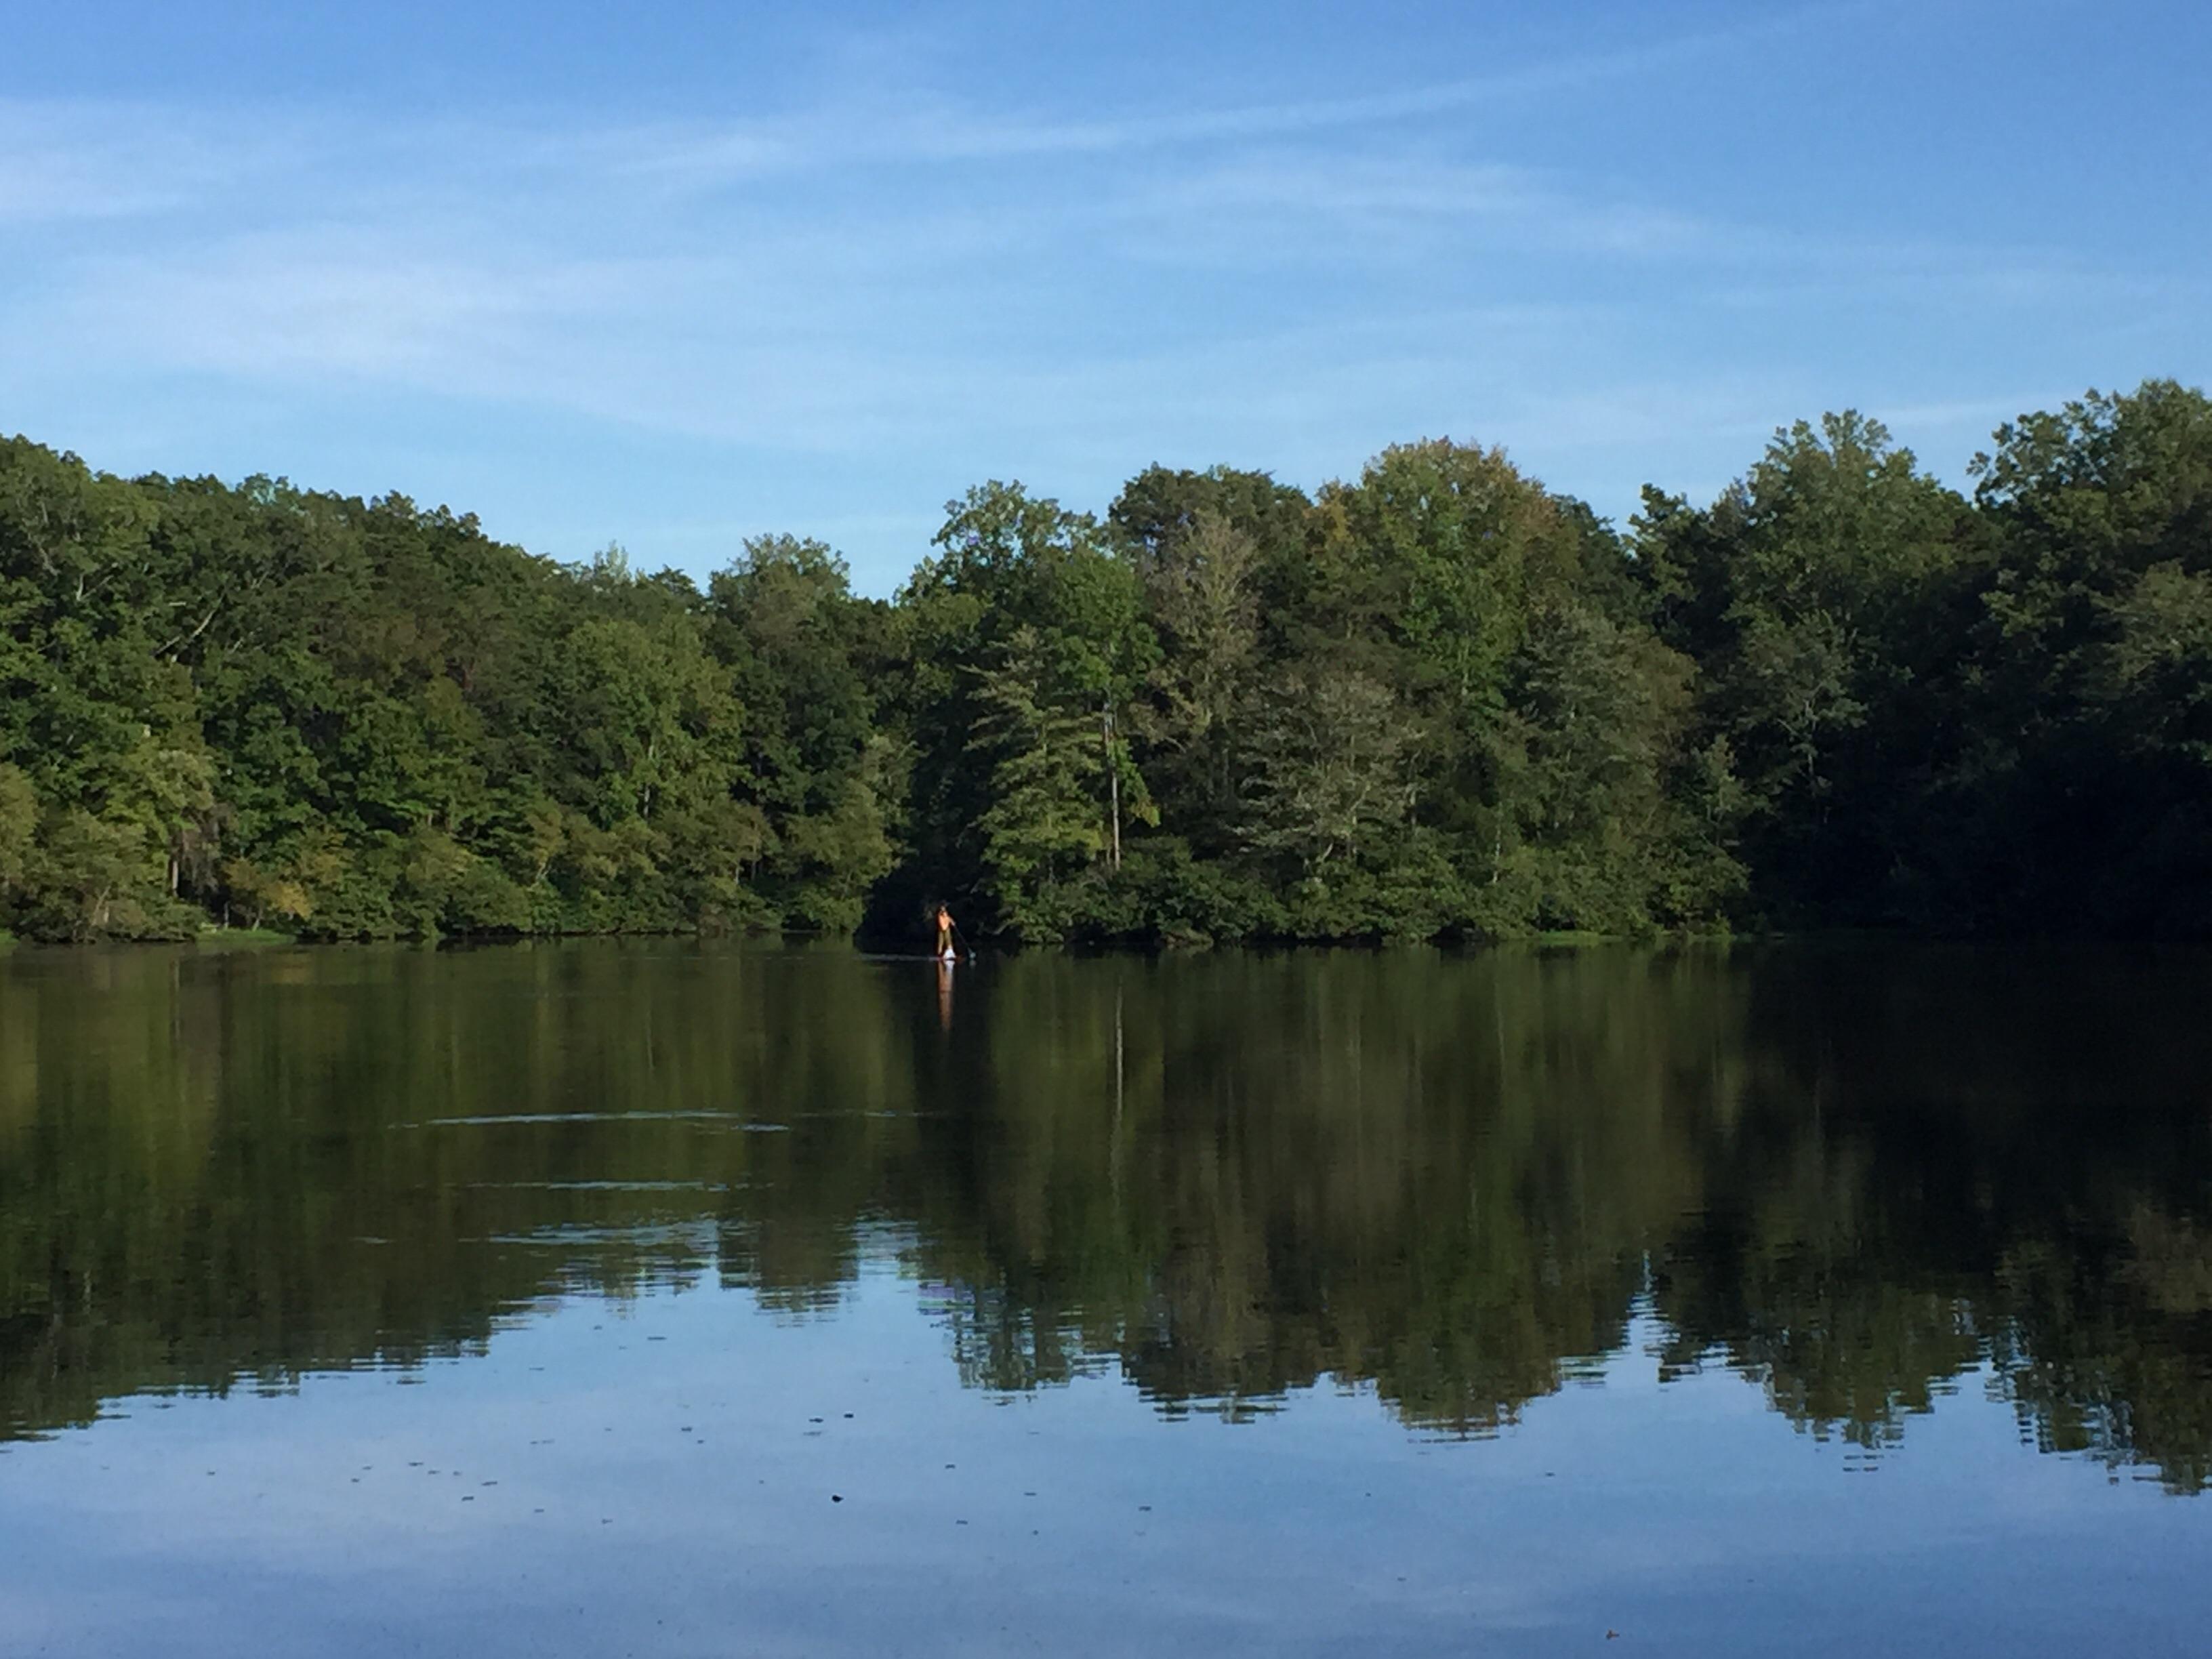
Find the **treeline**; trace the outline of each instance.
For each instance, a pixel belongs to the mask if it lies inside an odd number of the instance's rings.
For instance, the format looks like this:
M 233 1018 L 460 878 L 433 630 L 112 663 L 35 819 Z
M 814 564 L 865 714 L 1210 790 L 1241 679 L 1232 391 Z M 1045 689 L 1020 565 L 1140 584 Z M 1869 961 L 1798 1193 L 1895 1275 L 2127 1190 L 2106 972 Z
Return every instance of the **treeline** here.
M 1949 932 L 2206 935 L 2212 919 L 2212 399 L 2160 380 L 2002 427 L 1965 496 L 1924 473 L 1876 422 L 1848 413 L 1779 433 L 1746 476 L 1705 507 L 1651 489 L 1625 532 L 1520 472 L 1499 452 L 1439 441 L 1400 446 L 1310 496 L 1256 471 L 1146 470 L 1097 519 L 995 482 L 951 504 L 932 553 L 890 603 L 856 596 L 829 548 L 787 537 L 757 538 L 709 581 L 634 573 L 617 552 L 565 567 L 492 540 L 472 518 L 271 483 L 112 477 L 18 438 L 0 449 L 0 925 L 42 938 L 183 936 L 215 921 L 335 937 L 793 927 L 910 934 L 930 902 L 949 898 L 970 933 L 1029 940 L 1504 937 L 1535 931 L 1857 927 Z

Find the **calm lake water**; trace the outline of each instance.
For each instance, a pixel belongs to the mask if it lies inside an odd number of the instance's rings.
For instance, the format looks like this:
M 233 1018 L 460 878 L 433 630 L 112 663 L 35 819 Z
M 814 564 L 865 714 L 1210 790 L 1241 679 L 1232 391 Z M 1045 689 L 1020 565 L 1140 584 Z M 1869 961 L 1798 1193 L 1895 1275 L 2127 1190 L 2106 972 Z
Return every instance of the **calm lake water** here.
M 605 942 L 460 951 L 34 951 L 0 958 L 0 1653 L 70 1655 L 1500 1654 L 2204 1654 L 2212 1628 L 2212 955 L 1895 947 L 988 959 L 952 971 L 824 949 Z

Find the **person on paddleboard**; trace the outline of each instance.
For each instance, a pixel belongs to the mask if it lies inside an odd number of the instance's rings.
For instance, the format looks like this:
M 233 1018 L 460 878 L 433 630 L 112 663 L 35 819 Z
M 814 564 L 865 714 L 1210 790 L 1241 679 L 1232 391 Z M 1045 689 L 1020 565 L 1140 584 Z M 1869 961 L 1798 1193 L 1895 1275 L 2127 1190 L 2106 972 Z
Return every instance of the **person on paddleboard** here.
M 935 954 L 941 958 L 950 958 L 955 956 L 954 934 L 954 921 L 948 908 L 940 902 L 936 912 L 936 941 Z

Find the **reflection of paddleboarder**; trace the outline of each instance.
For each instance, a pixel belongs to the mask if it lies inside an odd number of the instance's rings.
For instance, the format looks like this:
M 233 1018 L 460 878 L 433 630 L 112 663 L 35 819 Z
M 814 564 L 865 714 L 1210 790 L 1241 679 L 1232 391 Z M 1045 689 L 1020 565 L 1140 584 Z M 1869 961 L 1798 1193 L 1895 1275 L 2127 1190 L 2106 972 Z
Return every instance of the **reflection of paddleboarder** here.
M 940 903 L 936 911 L 936 939 L 935 953 L 940 959 L 952 960 L 956 954 L 954 941 L 954 923 L 949 909 Z

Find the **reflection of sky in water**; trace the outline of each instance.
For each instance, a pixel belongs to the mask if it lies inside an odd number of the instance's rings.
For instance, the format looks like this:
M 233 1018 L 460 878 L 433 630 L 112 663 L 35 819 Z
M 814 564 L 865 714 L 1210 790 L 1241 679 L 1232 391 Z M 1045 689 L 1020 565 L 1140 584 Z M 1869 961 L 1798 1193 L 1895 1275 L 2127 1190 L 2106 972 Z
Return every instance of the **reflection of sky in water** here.
M 2197 1653 L 2211 1610 L 2212 1508 L 2080 1461 L 2024 1452 L 2012 1412 L 1968 1375 L 1879 1459 L 1797 1431 L 1740 1376 L 1719 1367 L 1661 1386 L 1646 1318 L 1594 1385 L 1533 1401 L 1498 1438 L 1459 1444 L 1407 1431 L 1365 1390 L 1306 1389 L 1256 1422 L 1172 1421 L 1111 1376 L 1009 1399 L 963 1389 L 918 1290 L 876 1255 L 829 1316 L 763 1317 L 744 1291 L 659 1290 L 628 1305 L 580 1296 L 501 1328 L 484 1354 L 422 1369 L 310 1376 L 294 1395 L 122 1399 L 100 1424 L 0 1452 L 0 1652 L 64 1655 L 292 1653 L 611 1654 L 1100 1652 L 1595 1652 L 1616 1629 L 1621 1653 Z
M 1732 951 L 1017 958 L 967 971 L 948 1027 L 931 970 L 818 951 L 649 943 L 447 952 L 16 952 L 0 978 L 0 1655 L 289 1653 L 1465 1652 L 2196 1653 L 2212 1620 L 2206 1486 L 2212 1462 L 2212 957 L 2081 952 Z M 306 1379 L 293 1393 L 158 1394 L 240 1376 Z M 370 1361 L 458 1352 L 407 1374 Z

